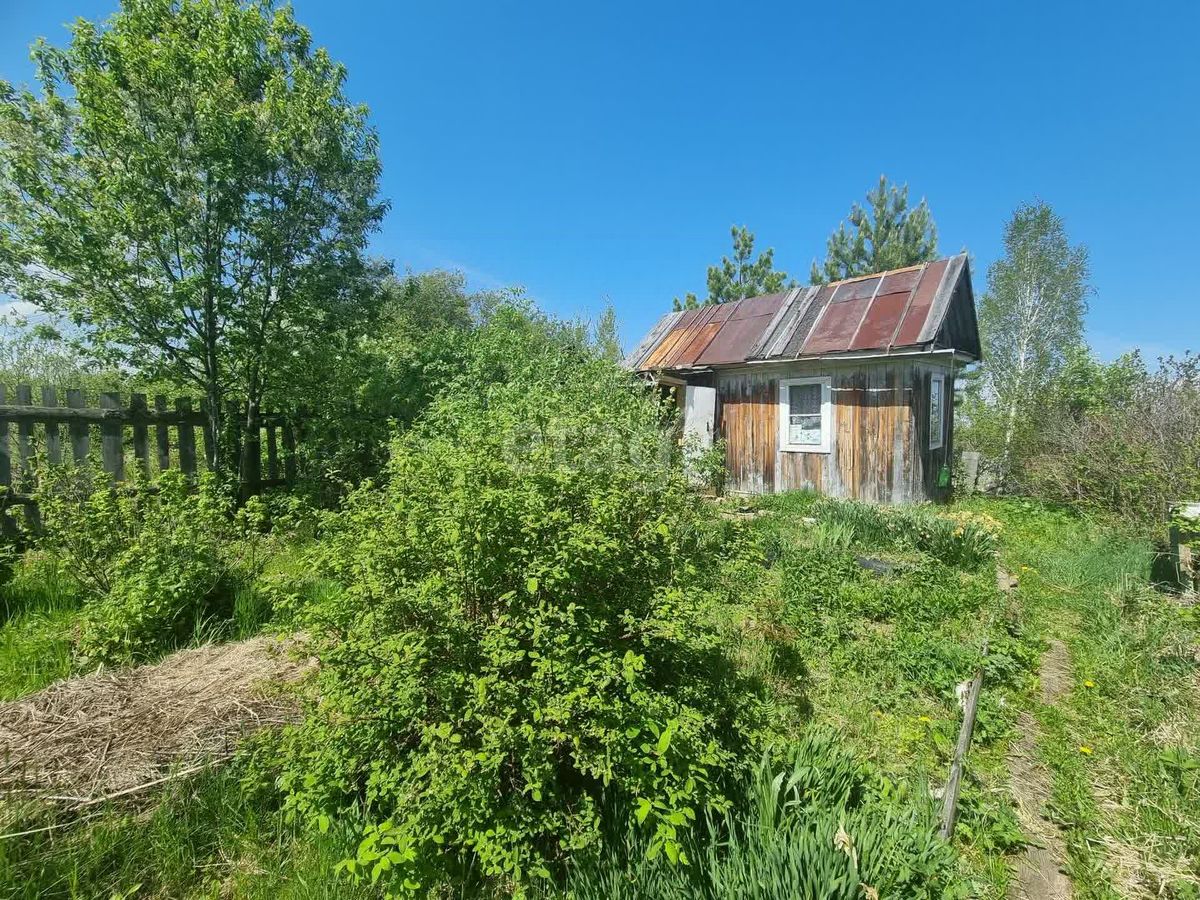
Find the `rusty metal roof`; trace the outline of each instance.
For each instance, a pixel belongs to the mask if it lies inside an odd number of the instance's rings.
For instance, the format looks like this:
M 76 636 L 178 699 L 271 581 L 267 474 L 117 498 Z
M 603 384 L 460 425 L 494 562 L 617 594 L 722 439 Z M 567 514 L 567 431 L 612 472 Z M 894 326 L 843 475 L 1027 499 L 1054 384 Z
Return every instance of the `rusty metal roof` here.
M 717 305 L 670 313 L 662 318 L 624 362 L 636 371 L 690 369 L 843 354 L 950 348 L 979 359 L 979 342 L 966 253 L 921 265 Z M 952 304 L 960 311 L 953 328 L 945 326 Z

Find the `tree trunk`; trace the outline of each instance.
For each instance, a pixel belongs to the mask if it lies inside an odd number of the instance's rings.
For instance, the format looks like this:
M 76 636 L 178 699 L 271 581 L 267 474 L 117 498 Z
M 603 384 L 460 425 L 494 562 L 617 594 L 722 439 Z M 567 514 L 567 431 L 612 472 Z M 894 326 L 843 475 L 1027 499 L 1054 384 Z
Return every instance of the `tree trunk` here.
M 239 478 L 239 502 L 244 503 L 249 497 L 261 492 L 261 398 L 263 387 L 260 372 L 256 364 L 251 370 L 241 451 Z

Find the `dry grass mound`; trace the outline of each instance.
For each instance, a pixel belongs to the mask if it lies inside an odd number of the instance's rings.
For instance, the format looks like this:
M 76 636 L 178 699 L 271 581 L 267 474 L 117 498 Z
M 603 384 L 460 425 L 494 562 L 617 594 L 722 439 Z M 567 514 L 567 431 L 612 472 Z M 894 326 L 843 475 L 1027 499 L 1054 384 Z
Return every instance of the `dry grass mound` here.
M 299 715 L 297 700 L 279 685 L 296 680 L 316 664 L 302 654 L 296 641 L 258 636 L 250 640 L 178 652 L 155 664 L 122 671 L 104 671 L 60 682 L 40 692 L 0 706 L 0 796 L 15 800 L 51 800 L 79 807 L 134 793 L 177 774 L 193 771 L 231 754 L 242 737 L 260 728 L 295 721 Z

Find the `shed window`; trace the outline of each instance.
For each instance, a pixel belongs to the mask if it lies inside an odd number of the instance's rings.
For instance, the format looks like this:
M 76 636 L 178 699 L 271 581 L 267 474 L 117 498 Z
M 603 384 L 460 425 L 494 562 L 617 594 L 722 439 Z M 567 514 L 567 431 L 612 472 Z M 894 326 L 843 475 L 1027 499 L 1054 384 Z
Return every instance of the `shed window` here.
M 786 379 L 780 381 L 780 447 L 786 451 L 829 453 L 832 422 L 831 384 L 829 376 L 808 378 Z
M 943 447 L 944 433 L 944 398 L 945 376 L 941 374 L 932 374 L 930 384 L 929 412 L 930 416 L 929 429 L 929 446 L 931 450 Z

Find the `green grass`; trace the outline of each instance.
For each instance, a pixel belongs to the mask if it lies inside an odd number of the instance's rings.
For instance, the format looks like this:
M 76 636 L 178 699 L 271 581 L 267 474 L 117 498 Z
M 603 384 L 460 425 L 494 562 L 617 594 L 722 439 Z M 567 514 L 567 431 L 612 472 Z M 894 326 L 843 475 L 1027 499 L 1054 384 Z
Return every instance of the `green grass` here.
M 8 700 L 37 690 L 72 673 L 72 629 L 78 615 L 80 601 L 69 580 L 54 566 L 41 559 L 36 559 L 18 568 L 11 581 L 0 586 L 0 700 Z
M 1039 752 L 1052 776 L 1051 813 L 1064 829 L 1077 896 L 1084 898 L 1130 896 L 1200 898 L 1200 691 L 1197 618 L 1148 586 L 1151 546 L 1063 511 L 1021 501 L 974 500 L 947 511 L 878 512 L 797 493 L 754 502 L 763 514 L 748 522 L 756 550 L 726 571 L 743 602 L 724 611 L 729 643 L 741 665 L 762 675 L 771 688 L 778 760 L 814 729 L 835 729 L 840 750 L 871 769 L 892 813 L 928 816 L 928 788 L 943 783 L 961 715 L 953 689 L 984 664 L 987 679 L 961 800 L 954 867 L 971 896 L 1002 898 L 1021 842 L 1005 765 L 1019 709 L 1031 710 L 1041 726 Z M 269 802 L 243 792 L 234 769 L 171 785 L 154 806 L 110 808 L 96 819 L 0 843 L 0 897 L 111 897 L 141 885 L 136 896 L 294 898 L 378 896 L 346 881 L 333 870 L 353 845 L 352 820 L 321 836 L 288 822 Z M 655 874 L 639 860 L 643 847 L 619 834 L 596 864 L 577 867 L 571 886 L 582 896 L 638 896 L 639 886 L 685 896 L 715 896 L 734 879 L 781 879 L 812 855 L 754 825 L 763 810 L 748 799 L 709 839 L 690 845 L 699 867 L 684 876 Z M 28 566 L 3 590 L 5 622 L 0 628 L 0 688 L 7 698 L 34 689 L 70 671 L 70 629 L 79 605 L 63 585 L 33 578 Z M 292 546 L 269 561 L 261 577 L 234 592 L 231 618 L 200 625 L 192 640 L 246 637 L 295 605 L 316 601 L 333 586 L 310 577 L 302 550 Z M 1001 522 L 1000 557 L 1021 580 L 1014 597 L 999 592 L 979 534 L 963 534 L 940 517 L 959 511 L 990 515 Z M 1050 638 L 1063 639 L 1072 654 L 1072 688 L 1054 709 L 1038 704 L 1034 672 Z M 862 556 L 893 566 L 883 575 L 861 567 Z M 34 815 L 20 829 L 59 823 Z
M 83 900 L 87 898 L 135 897 L 210 898 L 234 896 L 242 898 L 313 900 L 320 898 L 374 896 L 371 892 L 357 890 L 333 871 L 353 843 L 346 826 L 323 835 L 297 829 L 283 814 L 244 790 L 235 767 L 170 784 L 149 809 L 132 806 L 116 807 L 72 825 L 45 815 L 27 820 L 23 830 L 53 826 L 47 831 L 0 840 L 0 895 L 13 900 Z
M 1013 500 L 972 502 L 969 507 L 986 511 L 1004 523 L 1002 557 L 1021 582 L 1017 592 L 1032 628 L 1041 638 L 1062 640 L 1069 649 L 1072 666 L 1071 690 L 1052 708 L 1034 707 L 1042 730 L 1039 752 L 1053 775 L 1051 812 L 1064 830 L 1069 852 L 1069 870 L 1080 898 L 1200 897 L 1200 684 L 1197 651 L 1200 641 L 1195 614 L 1149 586 L 1153 550 L 1146 540 L 1116 532 L 1064 510 Z
M 802 494 L 763 498 L 754 505 L 767 512 L 752 521 L 767 564 L 748 575 L 743 608 L 732 612 L 739 657 L 773 681 L 781 728 L 798 733 L 813 723 L 834 727 L 851 750 L 906 790 L 919 793 L 944 783 L 961 718 L 955 688 L 985 664 L 989 686 L 980 708 L 956 840 L 974 896 L 1004 897 L 1009 876 L 1008 858 L 1021 839 L 1007 785 L 1005 757 L 1019 707 L 1031 687 L 1038 647 L 1011 601 L 997 590 L 991 552 L 995 541 L 974 524 L 957 522 L 930 508 L 880 510 L 860 504 L 839 503 Z M 862 567 L 866 558 L 892 567 L 883 574 Z M 991 650 L 985 663 L 981 649 L 986 638 Z

